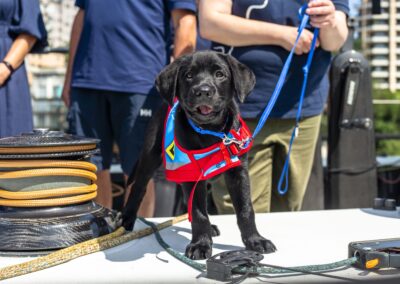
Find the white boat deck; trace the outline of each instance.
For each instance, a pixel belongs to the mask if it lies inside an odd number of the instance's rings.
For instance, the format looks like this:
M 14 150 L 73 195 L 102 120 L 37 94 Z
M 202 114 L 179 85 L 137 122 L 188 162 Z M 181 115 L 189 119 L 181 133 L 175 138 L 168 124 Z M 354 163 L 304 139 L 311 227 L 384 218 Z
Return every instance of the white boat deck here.
M 350 209 L 346 210 L 334 210 L 257 214 L 256 220 L 260 233 L 265 237 L 273 241 L 279 251 L 272 254 L 264 255 L 263 263 L 281 266 L 295 266 L 328 263 L 346 259 L 348 252 L 348 244 L 353 241 L 393 238 L 400 238 L 400 210 L 394 211 L 380 211 L 369 209 Z M 65 264 L 11 279 L 5 280 L 4 283 L 41 283 L 163 283 L 220 283 L 206 278 L 201 273 L 175 259 L 162 249 L 153 235 L 101 252 L 96 253 L 73 260 Z M 400 282 L 400 269 L 388 269 L 375 272 L 368 272 L 352 268 L 348 268 L 328 273 L 324 273 L 323 276 L 299 274 L 290 276 L 275 275 L 265 278 L 249 278 L 243 283 L 325 283 L 332 282 L 343 283 L 347 280 L 373 280 L 378 281 L 390 279 Z M 212 223 L 217 225 L 221 232 L 221 236 L 214 238 L 213 254 L 228 250 L 234 250 L 243 248 L 239 231 L 236 225 L 236 219 L 234 215 L 210 216 Z M 171 247 L 183 253 L 191 238 L 189 221 L 185 221 L 162 231 L 162 236 Z M 18 258 L 0 257 L 0 267 L 23 262 L 32 258 Z M 136 229 L 146 227 L 141 222 L 137 222 Z M 159 223 L 167 218 L 151 219 Z

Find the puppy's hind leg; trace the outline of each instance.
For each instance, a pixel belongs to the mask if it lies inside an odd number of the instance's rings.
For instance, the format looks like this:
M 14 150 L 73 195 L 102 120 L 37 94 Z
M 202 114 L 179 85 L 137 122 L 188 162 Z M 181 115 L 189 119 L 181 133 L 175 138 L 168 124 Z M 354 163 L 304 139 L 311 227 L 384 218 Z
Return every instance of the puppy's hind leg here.
M 211 257 L 212 251 L 212 236 L 214 232 L 209 220 L 207 212 L 207 198 L 206 181 L 200 181 L 197 185 L 194 194 L 193 202 L 192 207 L 192 239 L 190 244 L 186 248 L 185 255 L 192 259 L 205 259 Z M 185 183 L 181 186 L 186 197 L 188 197 L 195 183 Z
M 232 200 L 233 205 L 236 213 L 238 226 L 241 232 L 242 239 L 247 249 L 264 253 L 269 253 L 273 252 L 277 249 L 274 244 L 260 235 L 256 227 L 255 220 L 255 215 L 251 200 L 249 177 L 245 161 L 243 165 L 231 169 L 225 173 L 226 185 Z
M 137 212 L 145 194 L 147 185 L 157 168 L 161 165 L 162 161 L 161 150 L 162 152 L 162 131 L 163 123 L 160 123 L 164 115 L 162 109 L 150 122 L 147 131 L 141 154 L 128 180 L 127 186 L 130 186 L 130 195 L 122 213 L 123 221 L 123 226 L 128 230 L 132 229 L 137 216 Z

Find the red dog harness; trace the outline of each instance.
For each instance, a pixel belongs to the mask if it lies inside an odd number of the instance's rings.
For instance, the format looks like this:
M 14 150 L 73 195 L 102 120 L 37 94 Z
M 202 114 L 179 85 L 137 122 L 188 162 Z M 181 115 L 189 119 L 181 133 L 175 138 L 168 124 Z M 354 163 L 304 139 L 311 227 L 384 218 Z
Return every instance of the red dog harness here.
M 186 182 L 194 182 L 196 183 L 191 193 L 188 206 L 189 219 L 191 222 L 191 208 L 194 191 L 198 181 L 205 180 L 213 177 L 241 164 L 238 157 L 249 151 L 252 145 L 251 134 L 243 119 L 239 116 L 240 126 L 238 130 L 231 129 L 229 133 L 225 135 L 222 141 L 204 149 L 194 150 L 184 149 L 179 143 L 175 136 L 175 114 L 179 103 L 177 101 L 173 107 L 169 109 L 166 120 L 164 129 L 163 146 L 163 161 L 166 172 L 166 176 L 167 180 L 179 183 Z

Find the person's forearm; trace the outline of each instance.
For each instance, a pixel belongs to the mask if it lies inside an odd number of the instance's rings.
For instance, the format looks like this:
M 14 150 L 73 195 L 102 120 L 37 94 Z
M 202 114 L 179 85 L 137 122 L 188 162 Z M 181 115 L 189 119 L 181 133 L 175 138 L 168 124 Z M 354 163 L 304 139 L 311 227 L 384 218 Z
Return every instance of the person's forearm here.
M 193 52 L 195 50 L 196 42 L 197 31 L 196 26 L 196 18 L 194 14 L 184 11 L 180 11 L 178 15 L 175 16 L 174 23 L 175 32 L 174 41 L 173 57 L 178 58 L 179 56 Z
M 11 66 L 15 69 L 17 69 L 23 62 L 25 57 L 29 52 L 34 45 L 37 40 L 35 37 L 27 34 L 20 34 L 14 41 L 10 49 L 7 54 L 2 60 L 6 61 L 11 64 Z
M 200 33 L 203 38 L 222 43 L 227 45 L 234 46 L 263 45 L 281 45 L 282 37 L 283 27 L 279 25 L 270 23 L 242 18 L 234 15 L 222 14 L 211 11 L 206 12 L 207 16 L 200 11 Z
M 320 37 L 319 35 L 321 46 L 324 50 L 331 51 L 335 51 L 339 50 L 346 40 L 348 36 L 348 32 L 346 15 L 342 12 L 337 11 L 335 12 L 336 24 L 334 27 L 321 27 L 320 30 Z
M 207 39 L 228 45 L 235 46 L 260 45 L 281 45 L 283 40 L 282 37 L 285 27 L 280 25 L 254 20 L 243 18 L 230 14 L 230 1 L 223 0 L 223 2 L 218 3 L 213 0 L 201 0 L 199 5 L 200 31 L 201 36 Z
M 77 48 L 80 38 L 83 26 L 84 12 L 84 10 L 80 9 L 75 17 L 71 32 L 70 44 L 69 53 L 69 57 L 65 78 L 65 82 L 64 84 L 69 86 L 71 83 L 71 76 L 73 65 L 74 60 L 76 53 Z

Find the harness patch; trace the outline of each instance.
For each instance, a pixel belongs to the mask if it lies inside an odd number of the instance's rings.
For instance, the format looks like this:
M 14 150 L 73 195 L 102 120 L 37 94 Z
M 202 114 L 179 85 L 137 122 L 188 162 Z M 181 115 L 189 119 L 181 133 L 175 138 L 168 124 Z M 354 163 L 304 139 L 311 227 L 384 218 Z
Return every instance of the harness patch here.
M 175 141 L 171 141 L 173 142 L 168 146 L 167 145 L 166 152 L 167 154 L 170 159 L 173 160 L 175 159 Z

